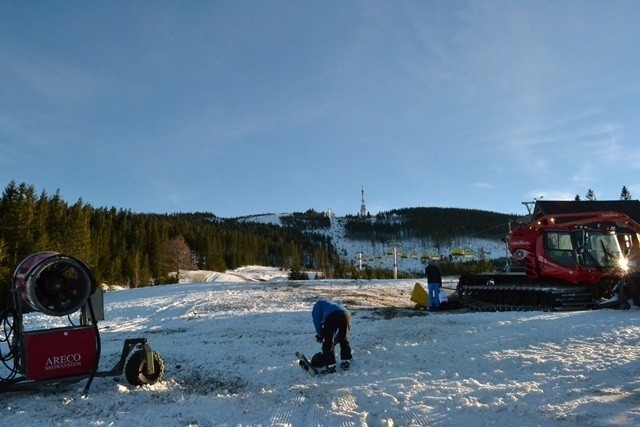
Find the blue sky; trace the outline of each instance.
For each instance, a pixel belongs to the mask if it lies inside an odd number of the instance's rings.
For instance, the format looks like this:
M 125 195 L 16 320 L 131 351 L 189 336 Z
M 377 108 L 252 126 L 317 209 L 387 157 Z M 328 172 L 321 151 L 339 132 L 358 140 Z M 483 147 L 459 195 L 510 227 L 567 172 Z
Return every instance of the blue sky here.
M 358 213 L 361 187 L 371 214 L 395 208 L 429 206 L 472 208 L 508 213 L 527 213 L 521 202 L 538 198 L 571 200 L 593 188 L 598 200 L 618 199 L 624 185 L 635 199 L 640 198 L 640 3 L 636 1 L 442 1 L 129 1 L 85 2 L 1 1 L 0 7 L 0 186 L 22 181 L 50 194 L 58 190 L 70 204 L 81 198 L 91 205 L 160 213 L 207 211 L 222 217 L 332 209 L 338 215 Z

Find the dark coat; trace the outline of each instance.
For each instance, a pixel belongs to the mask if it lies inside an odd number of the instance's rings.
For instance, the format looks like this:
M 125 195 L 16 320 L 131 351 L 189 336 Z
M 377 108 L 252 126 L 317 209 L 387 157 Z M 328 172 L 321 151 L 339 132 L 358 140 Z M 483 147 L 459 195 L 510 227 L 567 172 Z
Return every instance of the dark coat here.
M 427 282 L 430 283 L 436 283 L 440 284 L 442 283 L 441 274 L 439 268 L 434 264 L 430 264 L 426 267 L 425 271 L 427 278 Z

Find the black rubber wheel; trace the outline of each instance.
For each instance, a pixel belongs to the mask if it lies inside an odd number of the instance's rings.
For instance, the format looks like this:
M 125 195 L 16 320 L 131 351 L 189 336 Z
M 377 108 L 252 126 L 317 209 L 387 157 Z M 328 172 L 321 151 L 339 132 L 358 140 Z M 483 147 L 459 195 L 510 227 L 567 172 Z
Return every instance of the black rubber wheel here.
M 137 386 L 154 384 L 160 380 L 164 372 L 164 362 L 158 354 L 152 351 L 152 354 L 154 366 L 154 373 L 152 374 L 148 373 L 146 356 L 144 350 L 138 350 L 130 356 L 125 365 L 124 371 L 128 382 L 132 385 Z

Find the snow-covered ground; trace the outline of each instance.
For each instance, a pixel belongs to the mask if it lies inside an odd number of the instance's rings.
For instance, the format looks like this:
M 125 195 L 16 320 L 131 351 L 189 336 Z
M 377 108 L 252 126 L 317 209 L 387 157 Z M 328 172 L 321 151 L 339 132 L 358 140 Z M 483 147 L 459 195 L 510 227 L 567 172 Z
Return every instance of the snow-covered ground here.
M 0 409 L 1 426 L 479 426 L 640 426 L 640 308 L 623 311 L 465 313 L 455 312 L 430 313 L 414 309 L 410 298 L 415 281 L 287 281 L 284 273 L 275 269 L 247 268 L 219 275 L 197 272 L 212 281 L 107 292 L 105 296 L 105 320 L 100 323 L 102 345 L 101 370 L 109 370 L 118 359 L 124 338 L 146 337 L 165 361 L 165 380 L 151 386 L 131 387 L 123 377 L 96 378 L 87 398 L 80 398 L 85 381 L 57 393 L 28 392 L 3 394 Z M 311 320 L 311 306 L 318 298 L 330 298 L 343 303 L 353 312 L 352 341 L 355 358 L 350 371 L 312 378 L 298 366 L 293 354 L 298 349 L 310 355 L 319 350 Z M 41 316 L 31 321 L 51 325 L 64 319 Z M 453 287 L 456 278 L 449 278 L 445 286 Z

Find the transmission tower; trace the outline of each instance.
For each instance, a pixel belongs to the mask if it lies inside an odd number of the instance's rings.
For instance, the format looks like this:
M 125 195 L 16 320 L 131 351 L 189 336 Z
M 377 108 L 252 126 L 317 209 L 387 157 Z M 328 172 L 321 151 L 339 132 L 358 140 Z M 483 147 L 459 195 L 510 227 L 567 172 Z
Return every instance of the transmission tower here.
M 364 218 L 367 216 L 367 212 L 364 197 L 364 189 L 362 186 L 361 193 L 361 205 L 359 215 L 360 218 Z

